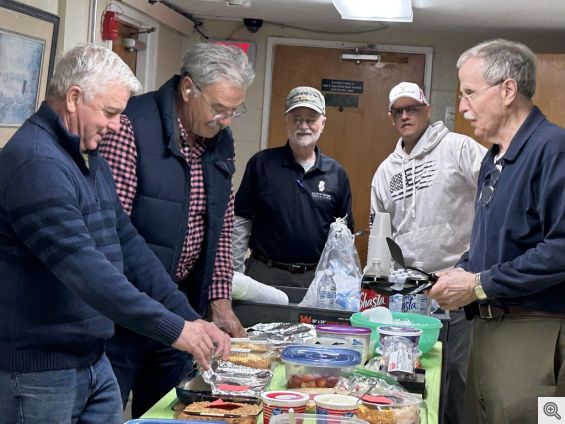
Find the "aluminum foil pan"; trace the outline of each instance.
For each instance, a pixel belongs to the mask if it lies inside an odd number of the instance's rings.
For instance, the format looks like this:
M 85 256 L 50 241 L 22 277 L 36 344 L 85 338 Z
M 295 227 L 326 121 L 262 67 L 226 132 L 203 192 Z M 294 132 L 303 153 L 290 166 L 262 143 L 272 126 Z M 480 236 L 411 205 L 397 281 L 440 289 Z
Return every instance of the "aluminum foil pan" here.
M 316 338 L 316 331 L 314 326 L 310 324 L 298 323 L 260 323 L 250 327 L 247 330 L 249 338 L 255 340 L 270 340 L 274 345 L 287 344 L 298 344 L 303 343 L 306 339 Z
M 234 364 L 230 362 L 221 360 L 214 360 L 207 371 L 202 371 L 202 376 L 205 382 L 209 384 L 212 390 L 212 394 L 218 396 L 244 397 L 259 398 L 261 394 L 266 388 L 272 377 L 272 372 L 268 370 L 252 368 Z

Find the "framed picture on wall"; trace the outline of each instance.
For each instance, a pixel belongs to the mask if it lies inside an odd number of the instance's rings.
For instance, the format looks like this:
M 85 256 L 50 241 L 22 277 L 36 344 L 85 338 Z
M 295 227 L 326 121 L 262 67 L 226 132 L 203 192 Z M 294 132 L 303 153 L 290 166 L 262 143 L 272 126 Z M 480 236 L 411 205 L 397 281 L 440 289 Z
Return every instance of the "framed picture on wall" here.
M 37 110 L 46 93 L 47 84 L 52 74 L 56 49 L 59 21 L 59 17 L 39 9 L 11 0 L 0 0 L 0 68 L 0 134 L 0 147 L 2 147 L 24 121 Z

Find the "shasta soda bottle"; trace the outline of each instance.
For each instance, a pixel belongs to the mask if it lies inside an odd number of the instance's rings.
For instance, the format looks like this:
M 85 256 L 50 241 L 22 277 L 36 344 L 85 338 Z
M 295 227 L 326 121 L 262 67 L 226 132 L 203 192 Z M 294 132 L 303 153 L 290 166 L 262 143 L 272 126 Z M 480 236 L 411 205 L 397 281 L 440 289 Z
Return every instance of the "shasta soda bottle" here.
M 380 283 L 388 281 L 388 279 L 381 270 L 380 261 L 378 260 L 373 260 L 372 264 L 363 276 L 361 286 L 360 311 L 380 306 L 388 307 L 389 302 L 389 298 L 378 293 L 373 288 L 375 283 Z

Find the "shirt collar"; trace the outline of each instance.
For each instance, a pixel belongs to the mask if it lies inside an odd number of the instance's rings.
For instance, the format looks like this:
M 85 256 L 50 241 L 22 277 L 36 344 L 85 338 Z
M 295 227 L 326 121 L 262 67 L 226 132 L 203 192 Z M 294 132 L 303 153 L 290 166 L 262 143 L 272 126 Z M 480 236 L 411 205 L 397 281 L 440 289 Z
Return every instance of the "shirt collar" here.
M 72 133 L 66 128 L 60 115 L 45 101 L 43 101 L 38 111 L 30 117 L 30 120 L 51 134 L 53 138 L 72 158 L 79 167 L 83 173 L 88 174 L 90 171 L 80 150 L 80 137 Z M 96 156 L 96 152 L 86 152 L 91 156 Z
M 309 172 L 310 172 L 316 169 L 320 170 L 322 172 L 327 172 L 329 168 L 329 164 L 327 162 L 325 157 L 321 153 L 319 146 L 315 145 L 315 153 L 316 157 L 314 165 L 310 168 Z M 287 167 L 298 166 L 302 169 L 304 168 L 297 162 L 293 154 L 288 141 L 283 148 L 284 153 L 282 163 L 283 166 Z
M 510 162 L 514 161 L 532 134 L 539 125 L 547 119 L 545 117 L 538 107 L 534 106 L 527 117 L 514 136 L 507 150 L 501 160 Z M 498 153 L 499 146 L 495 145 L 491 150 L 493 157 Z

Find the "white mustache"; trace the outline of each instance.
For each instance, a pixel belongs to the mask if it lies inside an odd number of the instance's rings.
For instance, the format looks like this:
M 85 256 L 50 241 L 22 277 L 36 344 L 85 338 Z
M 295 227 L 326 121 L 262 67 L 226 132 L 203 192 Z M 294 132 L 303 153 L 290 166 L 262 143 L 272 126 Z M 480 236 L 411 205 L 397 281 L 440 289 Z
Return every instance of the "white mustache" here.
M 472 120 L 475 119 L 475 118 L 471 112 L 467 111 L 463 114 L 464 119 L 468 120 Z
M 228 127 L 220 124 L 216 121 L 208 121 L 206 125 L 210 128 L 215 130 L 220 131 L 226 128 Z

